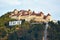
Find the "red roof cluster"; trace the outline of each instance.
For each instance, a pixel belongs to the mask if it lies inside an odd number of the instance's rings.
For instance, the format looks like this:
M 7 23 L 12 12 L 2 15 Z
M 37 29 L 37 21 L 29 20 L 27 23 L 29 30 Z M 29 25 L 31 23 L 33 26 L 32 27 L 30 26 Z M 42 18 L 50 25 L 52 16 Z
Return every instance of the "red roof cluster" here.
M 28 12 L 32 11 L 29 9 L 28 11 L 24 10 L 17 11 L 19 12 L 16 14 L 12 13 L 15 14 L 11 16 L 20 16 L 18 15 L 25 16 L 31 14 Z M 30 15 L 34 15 L 39 16 L 44 15 L 44 19 L 45 18 L 48 16 L 52 16 L 48 13 L 46 17 L 43 12 L 37 13 L 34 12 L 34 11 L 30 13 L 32 14 Z M 14 12 L 16 9 L 13 11 Z M 22 13 L 19 13 L 20 12 Z M 25 14 L 25 12 L 26 12 L 26 13 Z

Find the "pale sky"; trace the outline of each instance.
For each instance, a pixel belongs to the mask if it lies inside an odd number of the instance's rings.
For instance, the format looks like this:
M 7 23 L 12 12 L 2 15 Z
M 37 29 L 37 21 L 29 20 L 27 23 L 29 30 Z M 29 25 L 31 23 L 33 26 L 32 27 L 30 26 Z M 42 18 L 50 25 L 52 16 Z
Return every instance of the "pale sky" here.
M 8 12 L 9 11 L 13 11 L 15 9 L 21 10 L 22 9 L 26 10 L 31 9 L 33 11 L 34 10 L 36 12 L 40 12 L 41 11 L 45 14 L 46 14 L 50 13 L 53 19 L 58 20 L 60 20 L 60 0 L 0 0 L 0 16 L 1 16 Z

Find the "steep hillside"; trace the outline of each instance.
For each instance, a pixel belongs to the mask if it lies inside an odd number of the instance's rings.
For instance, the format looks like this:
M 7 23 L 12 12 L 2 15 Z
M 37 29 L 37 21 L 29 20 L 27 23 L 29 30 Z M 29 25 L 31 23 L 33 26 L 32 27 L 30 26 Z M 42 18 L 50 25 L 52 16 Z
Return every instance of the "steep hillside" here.
M 24 20 L 22 20 L 22 24 L 21 25 L 9 26 L 8 22 L 16 19 L 12 19 L 9 17 L 10 13 L 9 11 L 7 14 L 6 12 L 6 14 L 1 16 L 0 19 L 0 40 L 43 40 L 43 38 L 45 34 L 44 33 L 46 25 L 46 23 L 43 23 L 41 22 L 42 23 L 34 22 L 34 20 L 31 20 L 31 22 L 28 22 Z M 60 21 L 59 21 L 55 23 L 52 21 L 50 22 L 48 22 L 48 26 L 49 26 L 47 29 L 47 38 L 45 39 L 50 40 L 60 40 Z

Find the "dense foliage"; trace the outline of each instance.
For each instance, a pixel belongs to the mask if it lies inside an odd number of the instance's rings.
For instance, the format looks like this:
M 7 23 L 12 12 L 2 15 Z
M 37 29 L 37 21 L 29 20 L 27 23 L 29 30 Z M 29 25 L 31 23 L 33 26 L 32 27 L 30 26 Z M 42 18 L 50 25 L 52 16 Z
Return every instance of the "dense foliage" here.
M 49 40 L 60 40 L 60 21 L 56 22 L 58 23 L 50 22 L 49 21 L 50 28 L 48 28 L 48 36 Z

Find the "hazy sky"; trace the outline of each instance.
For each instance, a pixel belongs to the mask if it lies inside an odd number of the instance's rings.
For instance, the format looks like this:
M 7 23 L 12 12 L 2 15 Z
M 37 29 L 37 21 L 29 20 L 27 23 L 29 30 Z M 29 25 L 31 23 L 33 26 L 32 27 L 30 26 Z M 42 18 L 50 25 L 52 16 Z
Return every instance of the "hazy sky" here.
M 21 10 L 22 9 L 26 10 L 31 9 L 33 12 L 33 10 L 37 12 L 41 12 L 40 11 L 44 12 L 44 14 L 46 14 L 50 13 L 53 19 L 60 20 L 60 0 L 0 0 L 0 16 L 1 16 L 6 13 L 6 12 L 11 11 L 15 9 Z

